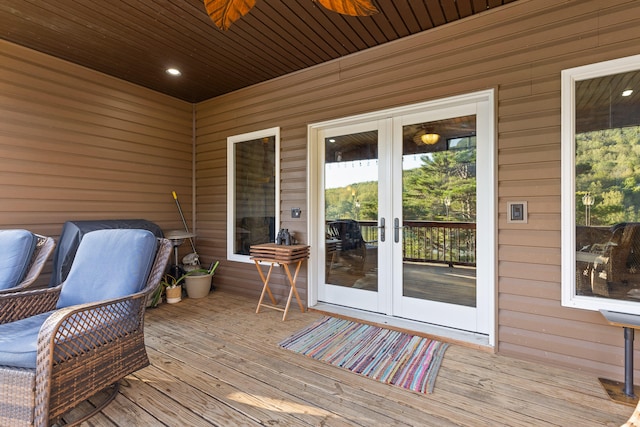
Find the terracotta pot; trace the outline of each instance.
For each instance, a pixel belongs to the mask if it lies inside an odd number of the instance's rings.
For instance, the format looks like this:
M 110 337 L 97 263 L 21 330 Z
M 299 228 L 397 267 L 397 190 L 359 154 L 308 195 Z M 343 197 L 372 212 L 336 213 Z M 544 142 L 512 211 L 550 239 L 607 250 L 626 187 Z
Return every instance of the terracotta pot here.
M 205 297 L 209 294 L 211 287 L 212 275 L 206 274 L 199 274 L 201 275 L 193 274 L 195 275 L 190 275 L 185 278 L 185 285 L 188 297 L 191 298 L 201 298 Z
M 169 288 L 169 287 L 165 289 L 166 297 L 167 299 L 167 303 L 176 303 L 181 301 L 182 287 L 181 285 L 177 285 L 177 286 Z

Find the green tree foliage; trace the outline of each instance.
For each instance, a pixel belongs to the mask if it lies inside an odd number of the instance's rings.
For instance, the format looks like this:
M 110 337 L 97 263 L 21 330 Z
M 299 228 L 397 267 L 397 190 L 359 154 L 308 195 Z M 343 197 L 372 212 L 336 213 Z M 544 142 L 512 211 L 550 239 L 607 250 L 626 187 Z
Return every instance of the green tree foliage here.
M 476 221 L 476 152 L 475 148 L 437 152 L 426 154 L 421 157 L 422 164 L 418 168 L 403 171 L 403 188 L 404 220 Z M 338 219 L 377 220 L 378 204 L 378 182 L 354 183 L 345 187 L 325 190 L 325 215 L 327 220 Z M 446 201 L 450 202 L 448 207 Z
M 418 168 L 411 171 L 405 172 L 403 179 L 403 200 L 404 210 L 403 214 L 405 220 L 440 220 L 475 221 L 476 215 L 476 149 L 457 149 L 459 150 L 443 151 L 426 154 L 421 157 L 422 165 Z
M 367 220 L 377 221 L 378 202 L 377 200 L 378 186 L 377 182 L 365 182 L 363 183 L 355 183 L 345 187 L 329 189 L 325 190 L 325 216 L 327 220 L 344 219 L 356 219 L 360 221 Z
M 576 223 L 582 225 L 586 224 L 586 213 L 582 199 L 587 192 L 592 196 L 594 203 L 591 208 L 591 225 L 610 225 L 622 222 L 636 222 L 640 220 L 638 209 L 640 205 L 640 126 L 601 130 L 576 135 L 575 171 L 576 175 L 575 187 L 576 191 Z

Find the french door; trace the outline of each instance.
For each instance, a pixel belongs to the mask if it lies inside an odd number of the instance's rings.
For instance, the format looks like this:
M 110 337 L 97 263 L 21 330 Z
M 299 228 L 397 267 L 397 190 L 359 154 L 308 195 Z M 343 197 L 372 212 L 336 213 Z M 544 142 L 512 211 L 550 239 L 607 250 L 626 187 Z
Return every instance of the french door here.
M 380 269 L 380 259 L 386 259 L 389 248 L 386 242 L 386 228 L 378 227 L 379 221 L 383 221 L 390 206 L 385 185 L 380 185 L 381 178 L 389 174 L 389 165 L 383 162 L 388 157 L 384 152 L 389 134 L 388 120 L 375 120 L 348 125 L 321 129 L 318 133 L 322 153 L 319 157 L 323 159 L 323 188 L 321 196 L 323 200 L 318 232 L 321 237 L 317 240 L 325 246 L 320 255 L 322 263 L 319 293 L 319 300 L 380 313 L 389 312 L 388 302 L 391 298 L 390 289 L 385 283 L 391 281 L 387 267 Z M 365 232 L 361 224 L 369 224 Z M 383 163 L 379 158 L 382 153 Z
M 317 301 L 484 334 L 488 334 L 492 325 L 494 260 L 493 108 L 492 91 L 488 91 L 309 127 L 314 147 L 315 195 L 313 246 L 317 247 L 310 295 L 316 295 Z

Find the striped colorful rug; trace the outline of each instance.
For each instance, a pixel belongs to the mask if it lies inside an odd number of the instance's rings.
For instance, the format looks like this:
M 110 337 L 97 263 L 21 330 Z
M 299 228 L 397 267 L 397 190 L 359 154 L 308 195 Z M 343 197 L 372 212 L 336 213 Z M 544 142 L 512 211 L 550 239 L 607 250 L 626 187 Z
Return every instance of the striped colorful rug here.
M 332 317 L 325 317 L 291 336 L 279 343 L 280 347 L 326 362 L 379 381 L 423 393 L 432 393 L 435 380 L 448 344 L 391 330 Z

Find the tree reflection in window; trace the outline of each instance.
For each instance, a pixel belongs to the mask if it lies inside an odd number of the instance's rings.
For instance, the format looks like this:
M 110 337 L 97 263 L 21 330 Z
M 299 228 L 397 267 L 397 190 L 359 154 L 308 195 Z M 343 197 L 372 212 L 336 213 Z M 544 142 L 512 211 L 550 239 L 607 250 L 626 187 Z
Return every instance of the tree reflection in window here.
M 632 301 L 640 299 L 640 71 L 630 71 L 621 73 L 575 81 L 575 179 L 574 204 L 576 251 L 576 295 Z

